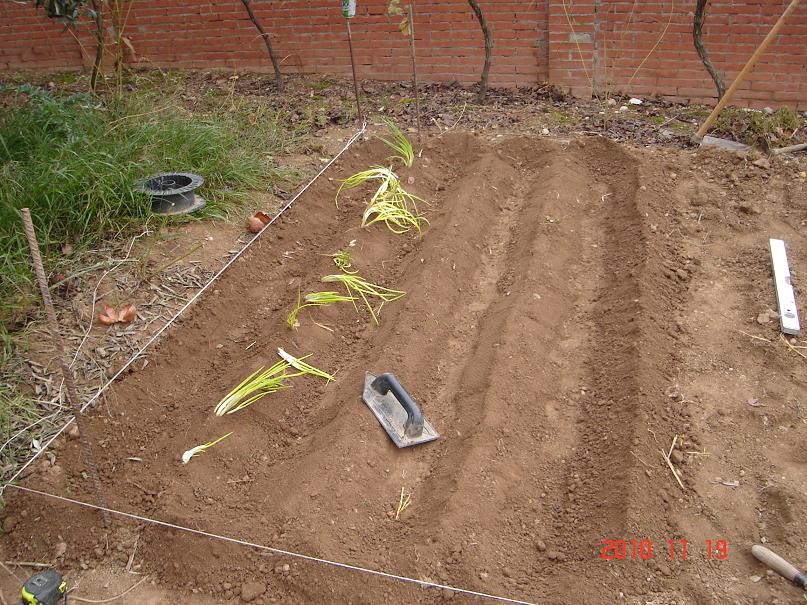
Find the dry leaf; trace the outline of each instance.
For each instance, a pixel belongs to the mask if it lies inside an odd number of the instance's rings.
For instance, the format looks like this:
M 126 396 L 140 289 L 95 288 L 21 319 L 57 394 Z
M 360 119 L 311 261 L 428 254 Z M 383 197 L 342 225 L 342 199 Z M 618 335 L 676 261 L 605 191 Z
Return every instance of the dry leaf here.
M 112 325 L 116 323 L 129 323 L 136 318 L 136 309 L 134 305 L 130 304 L 117 309 L 105 304 L 104 307 L 104 311 L 98 315 L 99 322 L 104 325 Z
M 119 314 L 120 319 L 118 320 L 122 323 L 129 323 L 133 321 L 136 317 L 136 307 L 132 304 L 130 304 L 123 308 L 122 308 Z

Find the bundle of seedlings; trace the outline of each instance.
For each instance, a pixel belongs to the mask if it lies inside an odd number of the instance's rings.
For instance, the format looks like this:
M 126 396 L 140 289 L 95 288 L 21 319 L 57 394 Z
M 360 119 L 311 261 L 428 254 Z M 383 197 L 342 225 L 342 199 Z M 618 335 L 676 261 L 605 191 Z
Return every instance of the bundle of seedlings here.
M 333 376 L 302 361 L 311 356 L 310 354 L 298 359 L 279 348 L 277 353 L 283 360 L 267 369 L 260 368 L 244 380 L 225 396 L 217 405 L 214 411 L 216 416 L 221 416 L 239 411 L 270 394 L 291 386 L 288 382 L 291 378 L 307 375 L 317 376 L 329 380 L 334 380 Z M 290 372 L 290 367 L 297 371 Z
M 347 291 L 349 296 L 354 299 L 354 307 L 358 312 L 358 307 L 356 307 L 354 293 L 363 300 L 377 326 L 379 324 L 376 312 L 370 303 L 368 297 L 380 299 L 381 303 L 378 310 L 379 312 L 384 303 L 394 301 L 403 297 L 406 293 L 402 291 L 387 288 L 369 282 L 357 274 L 340 274 L 338 275 L 329 275 L 321 278 L 321 281 L 327 283 L 339 283 L 343 284 Z
M 421 233 L 421 225 L 429 221 L 418 211 L 416 201 L 425 201 L 404 190 L 397 175 L 389 168 L 375 166 L 368 170 L 354 174 L 343 181 L 336 195 L 336 204 L 342 190 L 356 188 L 370 181 L 378 181 L 379 185 L 370 200 L 363 214 L 361 226 L 366 228 L 377 222 L 384 222 L 389 229 L 398 235 L 414 229 Z
M 327 306 L 339 302 L 355 302 L 354 298 L 350 296 L 345 296 L 338 293 L 330 291 L 324 292 L 316 292 L 307 294 L 302 298 L 298 289 L 298 299 L 295 307 L 289 314 L 287 318 L 287 323 L 290 328 L 295 328 L 299 326 L 297 319 L 298 314 L 303 308 L 310 307 L 318 307 Z
M 395 154 L 386 158 L 391 161 L 398 159 L 407 167 L 412 167 L 414 160 L 414 154 L 412 145 L 402 131 L 397 127 L 393 121 L 385 117 L 381 117 L 383 121 L 390 133 L 390 138 L 378 136 L 377 139 L 385 144 L 395 152 Z

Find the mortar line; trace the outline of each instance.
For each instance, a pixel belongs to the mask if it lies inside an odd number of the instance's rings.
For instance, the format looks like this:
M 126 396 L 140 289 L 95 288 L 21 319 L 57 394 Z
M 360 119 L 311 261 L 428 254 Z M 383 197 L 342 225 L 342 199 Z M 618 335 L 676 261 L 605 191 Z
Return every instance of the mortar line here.
M 359 138 L 367 131 L 367 124 L 366 119 L 359 130 L 350 138 L 342 149 L 304 186 L 284 205 L 260 231 L 256 234 L 192 297 L 116 372 L 106 383 L 101 386 L 94 396 L 81 406 L 80 412 L 84 412 L 106 389 L 142 355 L 144 351 L 158 339 L 160 335 L 210 287 L 263 233 Z M 13 475 L 0 489 L 0 498 L 4 494 L 5 488 L 20 476 L 75 420 L 74 415 L 19 469 Z
M 204 537 L 258 549 L 281 555 L 348 570 L 377 576 L 427 587 L 452 591 L 458 593 L 496 601 L 518 605 L 537 605 L 536 603 L 480 592 L 413 578 L 345 563 L 263 545 L 231 537 L 179 525 L 113 509 L 38 490 L 17 485 L 7 485 L 15 489 L 85 507 L 102 511 L 135 520 L 171 529 L 183 531 Z

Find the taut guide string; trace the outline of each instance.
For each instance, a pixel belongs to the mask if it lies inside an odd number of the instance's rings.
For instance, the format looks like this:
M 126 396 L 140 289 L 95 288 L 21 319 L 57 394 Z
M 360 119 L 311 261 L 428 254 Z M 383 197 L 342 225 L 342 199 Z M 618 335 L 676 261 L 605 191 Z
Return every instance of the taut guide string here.
M 18 485 L 8 485 L 7 487 L 58 500 L 76 505 L 109 513 L 130 519 L 168 528 L 183 531 L 200 536 L 240 545 L 265 551 L 280 555 L 291 557 L 344 569 L 409 583 L 425 587 L 449 590 L 453 592 L 495 601 L 520 605 L 537 605 L 536 603 L 440 584 L 362 567 L 258 544 L 222 535 L 178 525 L 171 523 L 96 505 L 62 496 Z

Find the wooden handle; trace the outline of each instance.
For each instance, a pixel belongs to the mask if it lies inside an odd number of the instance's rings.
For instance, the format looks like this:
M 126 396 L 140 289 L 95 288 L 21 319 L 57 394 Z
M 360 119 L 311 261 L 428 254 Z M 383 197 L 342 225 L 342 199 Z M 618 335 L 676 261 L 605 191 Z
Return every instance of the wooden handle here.
M 751 57 L 742 70 L 737 76 L 731 86 L 725 93 L 697 133 L 696 138 L 701 140 L 724 107 L 730 102 L 734 94 L 759 59 L 763 54 L 782 28 L 787 18 L 796 8 L 801 0 L 792 0 L 790 4 Z
M 787 561 L 772 551 L 760 545 L 754 545 L 752 548 L 752 554 L 761 562 L 788 580 L 803 588 L 807 585 L 807 576 Z

